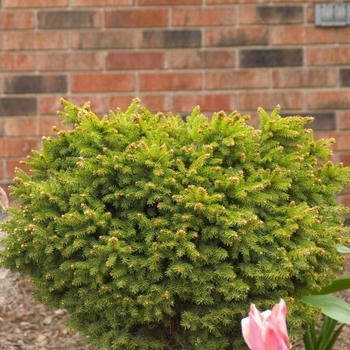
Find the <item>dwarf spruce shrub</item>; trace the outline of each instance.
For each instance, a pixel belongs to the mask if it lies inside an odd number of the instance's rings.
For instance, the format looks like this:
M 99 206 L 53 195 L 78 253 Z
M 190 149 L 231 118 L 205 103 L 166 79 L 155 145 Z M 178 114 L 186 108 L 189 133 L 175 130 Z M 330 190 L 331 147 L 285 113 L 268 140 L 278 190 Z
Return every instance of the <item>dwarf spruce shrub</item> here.
M 349 168 L 330 162 L 332 140 L 314 140 L 312 131 L 304 126 L 313 119 L 306 117 L 280 117 L 278 107 L 269 115 L 260 108 L 260 129 L 255 129 L 247 124 L 248 117 L 237 114 L 215 113 L 209 122 L 196 107 L 185 122 L 180 116 L 149 113 L 136 99 L 124 113 L 118 109 L 99 120 L 86 103 L 81 109 L 62 99 L 64 124 L 74 124 L 67 130 L 56 128 L 57 137 L 42 138 L 42 150 L 33 152 L 25 163 L 31 170 L 30 175 L 19 169 L 11 190 L 18 203 L 17 209 L 11 208 L 11 218 L 3 227 L 9 234 L 4 243 L 7 248 L 1 254 L 1 265 L 28 276 L 37 287 L 36 297 L 48 306 L 67 309 L 71 316 L 70 325 L 89 336 L 91 340 L 108 349 L 210 349 L 245 349 L 241 334 L 240 320 L 247 315 L 251 303 L 255 303 L 260 310 L 267 309 L 284 297 L 288 305 L 288 326 L 292 337 L 301 333 L 301 325 L 314 317 L 312 311 L 298 299 L 330 283 L 343 264 L 335 246 L 346 239 L 347 232 L 343 224 L 344 208 L 337 203 L 335 196 L 348 183 Z

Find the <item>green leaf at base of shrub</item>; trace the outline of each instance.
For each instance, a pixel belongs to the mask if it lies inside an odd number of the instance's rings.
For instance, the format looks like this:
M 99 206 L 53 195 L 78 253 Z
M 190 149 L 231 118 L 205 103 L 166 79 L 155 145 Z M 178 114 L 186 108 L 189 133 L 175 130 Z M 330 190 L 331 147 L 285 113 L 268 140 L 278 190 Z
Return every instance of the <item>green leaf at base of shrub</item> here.
M 323 323 L 321 328 L 317 333 L 316 329 L 315 322 L 310 322 L 306 327 L 305 332 L 303 336 L 304 345 L 306 350 L 332 350 L 334 345 L 338 338 L 344 326 L 344 323 L 336 328 L 338 322 L 328 316 L 324 316 Z
M 301 298 L 302 301 L 311 305 L 322 309 L 322 313 L 335 320 L 341 323 L 348 324 L 350 325 L 350 304 L 341 299 L 334 296 L 328 295 L 311 295 Z
M 322 288 L 320 291 L 312 293 L 315 294 L 328 294 L 338 292 L 345 290 L 350 289 L 350 276 L 348 275 L 344 275 L 346 276 L 341 276 L 334 279 L 330 285 Z
M 342 254 L 349 254 L 350 252 L 350 248 L 344 245 L 341 245 L 337 246 L 337 251 Z

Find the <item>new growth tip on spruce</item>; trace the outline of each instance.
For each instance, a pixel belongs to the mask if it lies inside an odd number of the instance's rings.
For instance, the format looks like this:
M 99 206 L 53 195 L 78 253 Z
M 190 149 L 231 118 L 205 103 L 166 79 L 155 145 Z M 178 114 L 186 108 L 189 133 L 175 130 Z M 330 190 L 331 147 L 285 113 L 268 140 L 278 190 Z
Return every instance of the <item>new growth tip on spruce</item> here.
M 335 274 L 342 266 L 342 258 L 335 248 L 347 238 L 349 232 L 343 225 L 344 207 L 336 201 L 336 196 L 349 181 L 349 168 L 331 162 L 331 139 L 314 140 L 312 131 L 305 127 L 313 118 L 294 116 L 281 118 L 278 107 L 269 115 L 259 108 L 260 126 L 257 130 L 246 123 L 249 117 L 238 114 L 215 113 L 210 120 L 201 115 L 198 107 L 185 119 L 171 114 L 151 113 L 136 98 L 125 112 L 119 109 L 99 119 L 86 104 L 81 108 L 63 99 L 63 123 L 73 126 L 56 130 L 58 136 L 43 138 L 41 150 L 33 152 L 24 163 L 30 170 L 29 175 L 19 168 L 10 191 L 18 206 L 10 209 L 11 219 L 1 227 L 10 234 L 4 240 L 6 249 L 1 252 L 1 265 L 31 278 L 37 289 L 35 297 L 50 307 L 67 309 L 70 315 L 69 324 L 106 349 L 174 349 L 245 349 L 240 324 L 252 302 L 260 309 L 269 309 L 283 297 L 288 306 L 288 328 L 291 339 L 301 333 L 301 324 L 313 319 L 314 313 L 311 307 L 301 302 L 300 298 L 331 283 Z

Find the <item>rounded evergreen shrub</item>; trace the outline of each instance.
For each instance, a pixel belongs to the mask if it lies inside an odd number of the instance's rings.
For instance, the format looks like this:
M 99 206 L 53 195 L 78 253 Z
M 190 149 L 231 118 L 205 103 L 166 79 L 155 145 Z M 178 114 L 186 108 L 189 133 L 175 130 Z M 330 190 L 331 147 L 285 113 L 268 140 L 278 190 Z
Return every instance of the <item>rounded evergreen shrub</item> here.
M 314 318 L 313 312 L 300 298 L 330 283 L 343 261 L 336 248 L 345 241 L 347 231 L 343 224 L 344 207 L 337 203 L 335 196 L 348 183 L 349 168 L 330 162 L 332 140 L 314 140 L 312 131 L 304 126 L 313 119 L 308 117 L 280 117 L 278 107 L 269 115 L 260 108 L 260 129 L 255 129 L 247 124 L 248 117 L 237 114 L 215 113 L 209 121 L 196 108 L 185 121 L 179 116 L 149 113 L 136 99 L 124 113 L 119 109 L 100 119 L 92 113 L 87 103 L 81 109 L 64 100 L 64 124 L 74 124 L 69 130 L 56 128 L 57 137 L 42 138 L 42 150 L 33 152 L 24 163 L 31 171 L 30 175 L 19 169 L 11 190 L 19 206 L 10 209 L 11 217 L 2 227 L 10 234 L 4 241 L 6 248 L 1 254 L 1 265 L 29 277 L 37 287 L 36 297 L 48 306 L 67 309 L 71 316 L 70 325 L 89 336 L 91 340 L 109 349 L 245 349 L 239 322 L 247 314 L 251 302 L 260 309 L 268 309 L 282 297 L 288 304 L 288 326 L 292 337 L 300 334 L 303 323 Z

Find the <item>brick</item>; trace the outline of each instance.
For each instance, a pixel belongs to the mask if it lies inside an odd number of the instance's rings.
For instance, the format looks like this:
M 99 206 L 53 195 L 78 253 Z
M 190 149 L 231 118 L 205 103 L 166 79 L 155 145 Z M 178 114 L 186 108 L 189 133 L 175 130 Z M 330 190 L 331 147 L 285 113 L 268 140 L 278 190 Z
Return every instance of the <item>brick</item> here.
M 239 93 L 239 111 L 248 111 L 257 110 L 258 107 L 261 107 L 265 109 L 271 109 L 275 108 L 278 103 L 281 106 L 282 110 L 295 110 L 302 109 L 302 96 L 303 98 L 302 92 L 296 91 L 275 91 L 253 92 L 248 91 Z
M 126 31 L 119 30 L 117 36 L 115 31 L 94 31 L 84 32 L 80 31 L 71 33 L 72 48 L 77 49 L 111 49 L 132 48 L 136 47 L 135 36 L 134 32 L 130 30 Z
M 8 71 L 6 72 L 13 71 L 23 72 L 26 71 L 34 71 L 35 69 L 35 56 L 31 54 L 12 53 L 8 53 L 6 54 L 0 54 L 0 71 Z
M 0 158 L 3 157 L 24 157 L 31 153 L 32 150 L 37 149 L 38 149 L 40 142 L 36 140 L 23 138 L 23 139 L 12 138 L 10 139 L 0 139 Z
M 0 177 L 2 180 L 6 177 L 5 172 L 5 166 L 6 162 L 5 159 L 1 159 L 3 160 L 0 160 Z M 1 185 L 3 188 L 3 183 Z
M 346 133 L 323 131 L 315 131 L 314 135 L 316 140 L 317 139 L 322 139 L 320 138 L 326 139 L 333 138 L 335 139 L 335 143 L 331 147 L 333 151 L 350 151 L 350 138 L 348 134 Z
M 189 114 L 193 110 L 195 106 L 199 105 L 203 113 L 208 112 L 217 112 L 223 110 L 227 112 L 230 112 L 238 108 L 237 107 L 236 98 L 234 94 L 203 94 L 198 95 L 182 94 L 176 94 L 173 98 L 173 114 L 182 113 Z
M 315 5 L 309 1 L 307 2 L 310 3 L 306 5 L 306 23 L 315 26 Z M 345 27 L 340 27 L 342 28 L 336 27 L 326 27 L 325 29 L 330 31 L 334 31 L 338 33 L 339 35 L 339 39 L 342 37 L 341 33 L 343 33 L 345 29 Z M 317 2 L 329 2 L 331 1 L 323 0 L 319 1 L 315 0 L 312 1 Z
M 34 28 L 34 12 L 22 11 L 2 11 L 4 12 L 0 12 L 0 29 L 4 29 L 8 30 L 13 29 L 30 29 Z
M 266 26 L 262 27 L 252 27 L 248 29 L 244 28 L 209 28 L 205 30 L 205 46 L 228 47 L 236 46 L 255 45 L 266 45 L 268 42 L 268 29 Z
M 350 47 L 324 47 L 320 46 L 318 47 L 306 48 L 306 64 L 309 65 L 348 65 L 350 60 Z
M 103 70 L 103 57 L 101 53 L 97 52 L 87 53 L 75 52 L 73 53 L 37 53 L 37 67 L 38 71 L 79 71 L 84 70 L 88 71 L 97 70 Z
M 91 106 L 91 110 L 95 113 L 100 115 L 104 114 L 109 110 L 106 110 L 105 105 L 105 101 L 106 97 L 104 94 L 98 95 L 90 95 L 92 94 L 85 95 L 81 95 L 73 94 L 75 95 L 64 97 L 68 100 L 75 104 L 75 105 L 82 106 L 88 101 L 89 101 Z M 62 107 L 62 106 L 58 107 L 61 111 Z
M 344 166 L 350 166 L 350 154 L 341 154 L 339 157 L 339 162 L 343 163 Z M 350 225 L 350 219 L 348 219 L 347 225 Z M 350 200 L 349 203 L 350 205 Z
M 85 102 L 90 101 L 91 103 L 91 108 L 95 114 L 99 113 L 101 114 L 106 112 L 104 105 L 104 97 L 102 96 L 91 95 L 87 96 L 83 95 L 83 96 L 74 94 L 76 95 L 64 96 L 64 98 L 77 105 L 82 106 Z M 38 106 L 39 114 L 43 116 L 48 116 L 57 115 L 57 110 L 62 110 L 62 106 L 60 102 L 60 98 L 56 96 L 38 96 Z
M 336 122 L 335 113 L 333 112 L 330 112 L 326 113 L 313 113 L 312 116 L 314 117 L 314 121 L 310 124 L 309 123 L 310 128 L 311 128 L 316 131 L 328 131 L 335 130 L 336 128 Z
M 38 122 L 37 117 L 29 117 L 7 117 L 3 118 L 3 126 L 4 134 L 9 137 L 33 136 L 38 135 Z
M 272 6 L 263 6 L 244 6 L 240 7 L 239 12 L 239 20 L 240 24 L 279 24 L 302 23 L 303 21 L 303 6 L 280 6 L 276 5 Z
M 241 50 L 240 55 L 240 67 L 275 67 L 298 66 L 303 66 L 303 53 L 302 49 L 247 49 L 245 50 Z
M 337 120 L 338 129 L 341 130 L 350 130 L 350 111 L 345 110 L 343 111 L 338 111 Z
M 5 136 L 4 127 L 4 120 L 5 118 L 3 117 L 1 118 L 0 119 L 0 138 L 3 138 Z M 0 161 L 1 163 L 1 159 Z
M 141 103 L 149 110 L 156 113 L 157 112 L 165 112 L 165 113 L 171 110 L 171 97 L 167 94 L 159 94 L 151 95 L 146 93 L 144 94 L 140 94 L 139 96 L 141 100 Z
M 35 98 L 22 98 L 9 97 L 7 98 L 0 98 L 0 116 L 13 116 L 17 115 L 19 116 L 36 114 L 37 110 L 37 103 Z
M 110 92 L 117 91 L 121 92 L 134 91 L 135 85 L 135 79 L 134 74 L 107 74 L 103 73 L 99 74 L 73 74 L 71 78 L 71 88 L 72 92 Z
M 64 49 L 68 48 L 68 33 L 62 32 L 5 32 L 3 35 L 3 50 L 43 50 Z
M 95 6 L 93 7 L 110 6 L 116 7 L 119 6 L 131 6 L 134 4 L 134 0 L 71 0 L 69 4 L 73 7 L 88 7 Z
M 319 112 L 308 114 L 295 112 L 291 112 L 287 114 L 285 113 L 281 113 L 282 116 L 298 115 L 303 116 L 311 116 L 315 119 L 309 124 L 307 124 L 307 128 L 311 128 L 315 131 L 332 131 L 336 129 L 336 119 L 335 112 Z
M 147 73 L 140 73 L 139 78 L 139 87 L 140 91 L 165 91 L 188 90 L 200 90 L 202 87 L 202 77 L 201 73 L 161 73 L 157 74 Z
M 236 65 L 236 50 L 207 50 L 205 51 L 196 49 L 180 50 L 173 49 L 170 54 L 170 67 L 178 69 L 191 68 L 234 68 Z
M 8 94 L 15 94 L 38 93 L 50 93 L 67 92 L 67 77 L 64 75 L 54 75 L 50 76 L 46 75 L 41 76 L 41 75 L 23 75 L 19 76 L 11 76 L 5 77 L 5 87 L 4 91 Z
M 350 109 L 350 91 L 338 90 L 339 91 L 333 90 L 329 90 L 325 91 L 321 90 L 319 91 L 306 91 L 305 95 L 306 107 L 309 110 L 318 110 L 320 109 L 325 110 Z
M 147 5 L 145 6 L 158 5 L 168 5 L 166 6 L 175 5 L 200 5 L 202 4 L 202 0 L 138 0 L 138 5 L 140 6 Z
M 160 31 L 154 30 L 143 30 L 139 45 L 142 48 L 157 48 L 161 47 L 168 48 L 178 48 L 182 47 L 184 48 L 197 47 L 201 46 L 202 37 L 201 30 L 195 29 L 190 30 L 188 29 L 184 29 L 180 30 L 164 30 Z
M 208 71 L 205 75 L 206 89 L 212 90 L 219 89 L 219 90 L 224 89 L 263 88 L 267 88 L 270 84 L 270 75 L 268 70 L 243 70 L 235 71 L 229 70 L 231 71 Z
M 164 52 L 130 52 L 126 53 L 125 52 L 121 53 L 109 53 L 106 58 L 106 66 L 107 70 L 120 70 L 127 69 L 125 70 L 133 69 L 137 70 L 148 69 L 161 69 L 165 68 L 165 59 L 166 57 Z
M 19 0 L 2 0 L 3 6 L 3 8 L 30 8 L 49 7 L 47 8 L 56 7 L 66 7 L 68 4 L 68 0 L 44 0 L 46 1 L 40 0 L 25 0 L 27 1 Z
M 350 193 L 350 186 L 346 186 L 345 189 L 344 187 L 340 193 L 340 196 L 347 195 L 349 195 Z M 334 158 L 339 159 L 339 157 L 340 153 L 338 152 L 337 152 L 334 154 L 338 157 L 332 157 L 333 159 L 332 159 L 334 163 L 334 159 Z M 350 217 L 349 218 L 350 220 Z
M 88 10 L 84 11 L 74 10 L 68 11 L 40 11 L 38 14 L 38 25 L 40 29 L 59 29 L 82 28 L 96 28 L 101 26 L 101 19 L 99 11 Z
M 350 86 L 350 69 L 341 69 L 340 72 L 340 85 L 343 86 Z
M 232 4 L 237 4 L 244 3 L 242 4 L 255 3 L 253 4 L 262 3 L 266 3 L 271 1 L 269 0 L 206 0 L 206 4 L 209 5 L 213 5 Z
M 338 40 L 340 44 L 345 44 L 350 43 L 350 27 L 342 27 L 341 30 L 337 31 L 338 35 Z
M 20 158 L 16 159 L 11 158 L 6 161 L 6 176 L 12 179 L 15 177 L 16 173 L 16 168 L 21 169 L 27 173 L 28 174 L 30 174 L 30 172 L 29 168 L 22 164 L 21 165 L 21 161 L 24 159 Z
M 312 3 L 316 3 L 327 2 L 331 2 L 328 0 L 310 0 L 307 2 Z M 299 3 L 297 2 L 304 3 L 306 2 L 303 0 L 290 0 L 287 2 Z M 285 0 L 273 0 L 274 3 L 284 3 L 287 1 Z
M 306 22 L 310 24 L 314 25 L 315 19 L 315 15 L 314 4 L 310 4 L 306 5 Z
M 295 88 L 308 87 L 331 86 L 336 86 L 338 79 L 336 70 L 332 69 L 300 69 L 280 69 L 272 71 L 272 81 L 273 87 L 278 88 Z
M 236 24 L 236 8 L 231 6 L 232 7 L 214 8 L 189 8 L 173 8 L 171 12 L 172 14 L 172 19 L 171 24 L 174 26 L 184 26 L 188 27 L 193 26 L 213 26 L 228 25 L 232 25 Z
M 105 25 L 107 28 L 124 27 L 160 27 L 168 25 L 168 13 L 167 9 L 147 9 L 143 10 L 105 10 Z
M 140 99 L 143 106 L 154 113 L 159 112 L 167 112 L 171 109 L 170 106 L 170 98 L 169 94 L 144 94 L 142 93 L 137 95 Z M 117 96 L 112 96 L 107 99 L 107 104 L 108 110 L 116 110 L 117 106 L 123 110 L 126 110 L 132 101 L 135 96 L 133 95 L 119 95 Z
M 350 186 L 348 186 L 344 188 L 341 191 L 340 196 L 345 195 L 349 195 L 350 193 Z M 332 161 L 334 162 L 334 158 L 336 157 L 332 157 Z M 335 154 L 339 156 L 340 153 L 336 152 L 338 153 Z M 338 156 L 337 158 L 339 158 Z M 350 220 L 350 217 L 349 218 Z
M 56 96 L 48 96 L 44 95 L 38 97 L 38 114 L 47 116 L 48 115 L 57 115 L 57 111 L 62 109 L 60 108 L 62 108 L 59 98 Z
M 348 195 L 340 195 L 338 201 L 342 204 L 347 207 L 350 207 L 350 196 Z M 350 224 L 350 220 L 349 218 L 345 221 L 345 225 L 348 226 Z M 349 259 L 346 254 L 345 257 L 347 261 Z
M 270 36 L 269 43 L 273 45 L 283 45 L 306 44 L 329 43 L 335 43 L 337 39 L 337 33 L 335 30 L 331 30 L 322 28 L 309 27 L 301 26 L 274 26 L 270 28 Z
M 106 99 L 106 110 L 110 111 L 114 111 L 118 108 L 119 108 L 124 111 L 129 107 L 132 101 L 135 96 L 131 94 L 115 94 L 117 95 L 108 96 Z M 143 105 L 143 100 L 142 103 Z
M 46 118 L 41 117 L 38 121 L 38 125 L 39 135 L 50 136 L 55 136 L 58 134 L 53 130 L 54 126 L 55 126 L 61 129 L 68 129 L 69 127 L 65 125 L 62 125 L 62 118 L 58 117 L 44 117 Z

